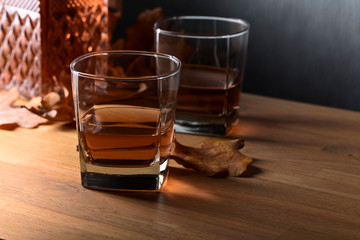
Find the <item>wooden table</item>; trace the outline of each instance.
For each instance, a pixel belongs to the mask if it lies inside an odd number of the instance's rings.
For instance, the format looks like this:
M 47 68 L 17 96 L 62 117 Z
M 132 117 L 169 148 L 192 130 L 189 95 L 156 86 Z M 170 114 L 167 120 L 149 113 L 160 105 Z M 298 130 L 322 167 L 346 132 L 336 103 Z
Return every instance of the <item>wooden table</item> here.
M 206 177 L 172 162 L 168 181 L 162 193 L 107 192 L 84 189 L 80 183 L 78 154 L 76 150 L 77 138 L 75 129 L 59 124 L 43 126 L 33 129 L 0 130 L 0 239 L 37 239 L 243 239 L 360 239 L 360 113 L 252 95 L 244 94 L 241 103 L 241 120 L 231 133 L 233 137 L 237 136 L 246 138 L 245 148 L 241 151 L 254 159 L 253 166 L 243 177 L 219 179 Z M 198 141 L 199 137 L 182 134 L 179 138 L 188 141 Z

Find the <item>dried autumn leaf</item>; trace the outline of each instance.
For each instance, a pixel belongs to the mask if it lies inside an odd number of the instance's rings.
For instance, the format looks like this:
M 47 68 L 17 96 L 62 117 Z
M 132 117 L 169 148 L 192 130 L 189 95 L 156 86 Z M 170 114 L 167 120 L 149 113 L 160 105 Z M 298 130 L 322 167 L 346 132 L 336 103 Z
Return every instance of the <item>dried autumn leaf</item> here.
M 126 29 L 125 49 L 140 50 L 147 50 L 145 51 L 153 50 L 154 41 L 154 37 L 153 26 L 156 21 L 161 19 L 165 16 L 164 12 L 162 8 L 159 7 L 154 9 L 147 9 L 141 12 L 138 16 L 137 22 Z
M 69 93 L 65 87 L 59 87 L 56 92 L 51 92 L 44 96 L 43 98 L 39 97 L 33 99 L 23 106 L 29 111 L 42 117 L 48 119 L 52 121 L 72 121 L 74 117 L 74 110 L 72 106 L 72 99 L 69 98 Z
M 16 88 L 12 88 L 9 90 L 4 90 L 0 91 L 0 126 L 9 125 L 17 125 L 21 127 L 28 128 L 33 128 L 39 125 L 47 122 L 47 120 L 30 112 L 26 109 L 18 106 L 14 106 L 15 101 L 16 101 L 21 97 L 19 92 Z
M 185 167 L 194 169 L 208 176 L 219 177 L 238 176 L 244 172 L 252 161 L 252 159 L 243 154 L 238 150 L 244 146 L 244 140 L 238 139 L 237 140 L 225 141 L 216 141 L 202 142 L 196 147 L 191 147 L 180 144 L 179 142 L 175 140 L 175 148 L 171 156 L 174 160 Z

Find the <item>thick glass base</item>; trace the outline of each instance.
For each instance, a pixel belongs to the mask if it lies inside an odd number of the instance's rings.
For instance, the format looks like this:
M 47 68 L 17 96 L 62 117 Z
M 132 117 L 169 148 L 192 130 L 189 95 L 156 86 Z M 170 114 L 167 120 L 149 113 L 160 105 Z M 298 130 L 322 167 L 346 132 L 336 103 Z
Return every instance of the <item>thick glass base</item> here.
M 165 181 L 167 173 L 161 173 L 158 175 L 119 175 L 103 174 L 87 172 L 83 172 L 81 175 L 82 181 L 82 185 L 86 188 L 94 189 L 111 190 L 129 190 L 152 191 L 159 191 Z
M 158 161 L 149 166 L 133 167 L 118 167 L 110 166 L 112 167 L 95 165 L 85 161 L 81 153 L 80 152 L 81 170 L 81 178 L 82 184 L 85 188 L 107 190 L 152 191 L 159 191 L 165 183 L 168 173 L 168 160 L 161 163 Z
M 199 116 L 187 114 L 177 113 L 175 123 L 175 128 L 176 132 L 183 133 L 197 134 L 206 135 L 224 135 L 228 132 L 235 122 L 236 118 L 234 115 L 226 117 L 226 116 L 221 117 L 217 117 Z

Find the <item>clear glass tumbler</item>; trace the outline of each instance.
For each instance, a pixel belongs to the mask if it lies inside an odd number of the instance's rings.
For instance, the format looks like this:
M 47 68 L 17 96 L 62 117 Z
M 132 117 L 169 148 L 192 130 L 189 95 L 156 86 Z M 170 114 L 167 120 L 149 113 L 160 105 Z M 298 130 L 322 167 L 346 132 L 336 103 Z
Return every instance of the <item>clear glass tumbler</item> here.
M 205 134 L 226 134 L 237 119 L 238 115 L 239 103 L 245 63 L 248 39 L 249 25 L 246 21 L 238 19 L 202 16 L 183 16 L 167 18 L 156 22 L 154 26 L 156 47 L 156 51 L 176 56 L 182 63 L 181 73 L 176 114 L 176 131 L 183 132 Z
M 160 190 L 165 181 L 168 170 L 168 163 L 174 131 L 174 120 L 180 68 L 181 64 L 178 59 L 170 55 L 136 51 L 107 51 L 87 54 L 74 60 L 70 66 L 72 74 L 72 84 L 79 143 L 78 147 L 80 155 L 82 185 L 87 188 L 119 190 Z

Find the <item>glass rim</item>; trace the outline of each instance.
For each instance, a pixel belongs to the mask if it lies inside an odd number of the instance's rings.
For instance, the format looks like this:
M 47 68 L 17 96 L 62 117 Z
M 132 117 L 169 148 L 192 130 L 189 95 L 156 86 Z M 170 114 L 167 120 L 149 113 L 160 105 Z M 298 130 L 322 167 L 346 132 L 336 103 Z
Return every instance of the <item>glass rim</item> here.
M 174 56 L 168 54 L 151 52 L 147 51 L 123 50 L 108 50 L 104 51 L 96 51 L 84 54 L 74 59 L 70 64 L 70 69 L 72 74 L 75 73 L 79 76 L 101 80 L 105 80 L 103 81 L 109 80 L 128 81 L 126 80 L 133 81 L 137 81 L 135 80 L 143 81 L 160 80 L 171 77 L 175 75 L 180 72 L 181 66 L 181 61 Z M 84 60 L 93 57 L 100 56 L 104 56 L 107 55 L 113 55 L 132 56 L 136 56 L 159 57 L 173 62 L 176 64 L 176 68 L 164 74 L 143 76 L 133 77 L 126 77 L 103 75 L 99 75 L 77 70 L 76 68 L 76 64 Z
M 190 16 L 174 16 L 161 19 L 155 22 L 153 26 L 154 31 L 165 35 L 181 37 L 185 38 L 208 39 L 214 39 L 231 38 L 243 35 L 249 31 L 250 25 L 248 22 L 242 19 L 238 18 L 219 17 L 215 16 L 198 16 L 196 15 L 192 16 L 188 15 Z M 239 24 L 245 26 L 245 29 L 243 30 L 232 33 L 226 34 L 189 34 L 173 31 L 165 30 L 161 28 L 159 26 L 165 22 L 173 21 L 176 20 L 214 20 L 219 21 Z

